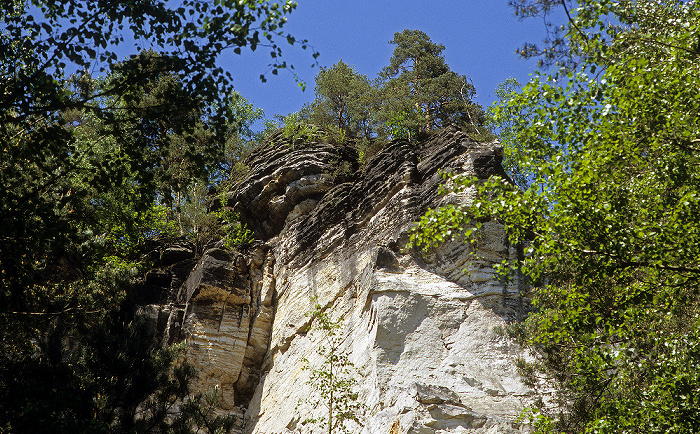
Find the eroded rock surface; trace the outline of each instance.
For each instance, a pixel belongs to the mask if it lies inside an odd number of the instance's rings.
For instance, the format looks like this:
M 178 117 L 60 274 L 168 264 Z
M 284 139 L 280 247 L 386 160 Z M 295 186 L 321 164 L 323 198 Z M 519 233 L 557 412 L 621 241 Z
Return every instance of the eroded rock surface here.
M 303 420 L 325 413 L 324 405 L 312 405 L 314 390 L 303 362 L 321 363 L 315 350 L 324 338 L 307 331 L 314 302 L 321 304 L 332 317 L 342 320 L 343 347 L 356 367 L 358 399 L 366 406 L 359 425 L 352 427 L 357 433 L 506 433 L 527 431 L 515 420 L 532 393 L 519 380 L 513 362 L 518 350 L 493 328 L 523 317 L 527 304 L 521 279 L 505 283 L 494 273 L 493 264 L 518 253 L 507 244 L 501 225 L 485 221 L 478 247 L 480 260 L 467 261 L 469 245 L 455 240 L 424 256 L 408 247 L 408 233 L 417 219 L 429 208 L 450 202 L 469 202 L 471 192 L 439 196 L 440 171 L 472 173 L 480 178 L 502 174 L 500 145 L 493 143 L 478 143 L 456 129 L 446 129 L 418 145 L 395 140 L 369 162 L 364 172 L 357 171 L 355 149 L 320 143 L 306 143 L 292 147 L 278 141 L 257 150 L 249 156 L 250 175 L 230 192 L 227 205 L 238 211 L 262 242 L 242 254 L 214 248 L 205 252 L 176 291 L 177 295 L 168 306 L 154 307 L 165 340 L 186 339 L 189 345 L 188 357 L 201 369 L 200 388 L 218 387 L 224 392 L 222 410 L 241 415 L 241 433 L 321 432 Z

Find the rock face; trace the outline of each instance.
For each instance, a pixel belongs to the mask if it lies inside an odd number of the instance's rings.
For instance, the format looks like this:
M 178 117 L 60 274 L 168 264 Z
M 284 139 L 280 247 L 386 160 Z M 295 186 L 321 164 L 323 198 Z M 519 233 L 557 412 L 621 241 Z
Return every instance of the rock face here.
M 500 224 L 485 221 L 477 247 L 480 259 L 467 261 L 470 245 L 457 241 L 446 243 L 425 256 L 409 248 L 408 234 L 417 219 L 430 207 L 470 201 L 470 192 L 440 196 L 438 190 L 443 181 L 439 171 L 473 174 L 481 178 L 502 174 L 500 146 L 495 143 L 478 143 L 456 129 L 447 129 L 417 145 L 399 140 L 389 144 L 359 172 L 354 149 L 312 142 L 290 147 L 280 137 L 251 154 L 247 162 L 251 169 L 248 178 L 230 192 L 228 202 L 262 241 L 242 254 L 214 247 L 206 251 L 174 292 L 170 304 L 150 308 L 166 341 L 184 339 L 189 343 L 188 358 L 200 368 L 199 388 L 220 387 L 223 399 L 221 411 L 240 415 L 240 433 L 323 432 L 322 428 L 304 421 L 325 415 L 328 409 L 317 399 L 304 360 L 314 367 L 322 362 L 316 350 L 326 339 L 319 332 L 308 332 L 313 308 L 317 302 L 332 318 L 341 321 L 342 348 L 354 364 L 357 398 L 364 406 L 360 424 L 348 425 L 352 433 L 507 433 L 528 431 L 515 420 L 532 393 L 520 382 L 513 363 L 518 350 L 493 328 L 523 317 L 528 304 L 521 278 L 506 283 L 494 273 L 493 264 L 518 253 L 507 242 Z

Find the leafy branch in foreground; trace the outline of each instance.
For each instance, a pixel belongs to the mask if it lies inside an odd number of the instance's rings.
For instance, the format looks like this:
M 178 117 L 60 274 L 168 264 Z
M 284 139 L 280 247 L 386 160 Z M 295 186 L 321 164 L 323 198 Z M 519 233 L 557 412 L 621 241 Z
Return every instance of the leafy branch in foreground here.
M 522 149 L 517 163 L 533 175 L 529 187 L 523 191 L 496 177 L 486 181 L 454 180 L 459 188 L 477 188 L 477 197 L 470 207 L 436 211 L 448 215 L 442 222 L 494 218 L 503 223 L 511 243 L 523 242 L 527 247 L 523 268 L 533 285 L 533 303 L 537 310 L 523 322 L 513 324 L 508 330 L 534 357 L 534 362 L 519 361 L 524 380 L 532 386 L 544 384 L 555 391 L 554 402 L 543 402 L 534 412 L 537 432 L 596 433 L 683 433 L 700 431 L 700 377 L 697 370 L 700 335 L 700 230 L 696 217 L 700 212 L 700 159 L 697 144 L 700 140 L 700 104 L 695 91 L 700 85 L 700 54 L 697 43 L 700 15 L 700 4 L 675 1 L 580 1 L 571 10 L 571 24 L 565 40 L 580 60 L 548 75 L 536 75 L 519 93 L 513 94 L 497 113 L 524 111 L 530 115 L 512 124 Z M 435 239 L 445 229 L 428 220 L 425 234 Z M 535 0 L 522 3 L 545 3 Z
M 523 147 L 523 142 L 517 137 L 516 124 L 532 117 L 526 107 L 509 105 L 508 101 L 517 94 L 522 86 L 515 78 L 510 78 L 499 84 L 495 92 L 497 101 L 487 109 L 487 124 L 497 136 L 503 147 L 503 167 L 517 185 L 524 190 L 528 188 L 530 175 L 529 171 L 537 169 L 533 167 L 521 167 L 521 155 L 526 151 Z
M 179 412 L 172 425 L 172 432 L 177 433 L 189 433 L 193 429 L 197 432 L 204 432 L 210 434 L 223 434 L 230 433 L 234 428 L 237 421 L 235 416 L 231 415 L 223 415 L 217 414 L 221 400 L 221 390 L 217 387 L 205 392 L 190 395 L 183 399 Z
M 174 358 L 160 351 L 135 317 L 136 305 L 146 297 L 131 285 L 149 239 L 189 230 L 183 210 L 192 188 L 210 180 L 222 152 L 223 136 L 238 127 L 245 136 L 245 123 L 231 122 L 233 114 L 256 117 L 243 101 L 230 101 L 230 75 L 216 65 L 222 50 L 238 51 L 268 46 L 276 69 L 284 66 L 279 43 L 298 43 L 281 30 L 295 2 L 185 0 L 181 2 L 125 1 L 6 1 L 0 3 L 0 214 L 0 356 L 0 432 L 154 432 L 169 424 L 169 416 L 159 410 L 141 417 L 136 412 L 152 396 L 161 396 L 165 405 L 170 403 L 168 376 Z M 129 59 L 118 59 L 115 49 L 125 50 L 129 39 L 136 41 Z M 88 71 L 106 73 L 95 80 Z M 64 71 L 80 71 L 69 79 Z M 173 216 L 180 228 L 171 227 Z

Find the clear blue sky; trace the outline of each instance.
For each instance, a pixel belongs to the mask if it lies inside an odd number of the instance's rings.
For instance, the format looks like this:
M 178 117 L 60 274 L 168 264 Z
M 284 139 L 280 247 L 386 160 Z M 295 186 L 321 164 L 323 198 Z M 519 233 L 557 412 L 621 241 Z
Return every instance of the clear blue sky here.
M 286 30 L 299 39 L 306 39 L 320 54 L 319 65 L 329 67 L 341 59 L 372 79 L 389 62 L 394 46 L 388 43 L 395 33 L 407 29 L 422 30 L 435 42 L 444 44 L 446 61 L 453 71 L 471 78 L 477 90 L 477 101 L 486 108 L 494 99 L 494 88 L 510 76 L 524 84 L 537 66 L 534 60 L 523 61 L 514 52 L 525 42 L 540 42 L 546 33 L 541 19 L 518 20 L 504 0 L 298 0 L 299 6 L 289 17 Z M 260 83 L 259 75 L 265 72 L 270 60 L 268 52 L 263 46 L 254 53 L 246 52 L 239 56 L 231 52 L 222 54 L 221 64 L 234 75 L 234 84 L 238 91 L 256 106 L 264 109 L 266 117 L 298 111 L 303 104 L 313 99 L 313 83 L 319 67 L 310 68 L 313 61 L 310 51 L 305 52 L 297 46 L 291 47 L 285 44 L 285 59 L 293 63 L 300 78 L 307 82 L 307 89 L 303 93 L 289 72 L 281 71 L 277 77 L 267 73 L 268 83 Z

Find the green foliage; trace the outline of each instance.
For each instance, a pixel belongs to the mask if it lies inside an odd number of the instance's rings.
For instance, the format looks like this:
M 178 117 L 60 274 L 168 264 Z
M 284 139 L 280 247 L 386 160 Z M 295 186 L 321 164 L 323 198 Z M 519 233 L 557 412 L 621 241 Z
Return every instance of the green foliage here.
M 346 130 L 339 127 L 331 126 L 326 131 L 324 135 L 324 139 L 330 143 L 341 145 L 346 142 Z
M 320 129 L 304 120 L 299 113 L 295 112 L 283 117 L 283 132 L 284 136 L 288 141 L 290 146 L 293 146 L 306 140 L 313 140 L 321 138 L 321 134 Z
M 456 237 L 464 237 L 466 241 L 476 246 L 478 242 L 478 238 L 480 234 L 477 230 L 481 229 L 482 223 L 478 221 L 471 221 L 465 211 L 465 210 L 453 205 L 448 205 L 438 209 L 430 209 L 425 215 L 421 217 L 416 227 L 411 232 L 409 238 L 412 245 L 418 248 L 424 253 L 429 253 L 431 250 L 445 242 Z M 475 251 L 469 253 L 475 255 Z
M 187 384 L 193 373 L 191 367 L 181 366 L 170 372 L 169 367 L 182 351 L 181 347 L 160 348 L 154 344 L 152 332 L 145 321 L 133 317 L 123 310 L 102 316 L 91 315 L 84 318 L 79 327 L 74 327 L 70 316 L 82 315 L 78 311 L 52 318 L 50 327 L 40 340 L 31 344 L 35 358 L 30 361 L 18 357 L 17 349 L 3 351 L 1 372 L 3 383 L 0 393 L 4 404 L 0 409 L 3 432 L 148 432 L 165 429 L 168 425 L 167 417 L 174 415 L 174 404 L 188 393 Z
M 186 196 L 187 200 L 183 204 L 181 210 L 181 222 L 185 230 L 185 237 L 194 243 L 197 251 L 201 252 L 203 247 L 207 242 L 225 237 L 222 224 L 218 214 L 210 210 L 213 200 L 210 194 L 210 188 L 202 182 L 198 182 L 190 187 Z M 167 219 L 164 220 L 172 226 L 176 223 Z
M 700 106 L 695 90 L 700 86 L 700 66 L 697 39 L 700 5 L 671 1 L 613 2 L 579 1 L 564 32 L 567 55 L 578 60 L 551 74 L 535 76 L 518 94 L 513 94 L 496 112 L 496 122 L 509 122 L 521 148 L 516 163 L 533 178 L 525 191 L 500 180 L 452 180 L 461 187 L 477 188 L 477 198 L 470 207 L 446 209 L 446 217 L 424 222 L 428 239 L 440 239 L 434 234 L 444 234 L 442 223 L 494 217 L 504 224 L 512 245 L 521 242 L 527 246 L 524 261 L 509 266 L 521 266 L 532 281 L 536 310 L 525 322 L 512 325 L 508 331 L 534 355 L 534 362 L 518 362 L 527 383 L 537 387 L 544 380 L 557 391 L 553 408 L 543 404 L 537 411 L 541 432 L 644 433 L 697 432 L 700 389 L 697 367 L 700 341 L 700 233 L 695 216 L 700 212 L 700 178 L 699 174 Z M 511 113 L 528 113 L 524 118 L 512 118 Z M 522 3 L 543 6 L 542 0 Z
M 230 97 L 228 104 L 229 115 L 227 116 L 225 154 L 224 158 L 220 165 L 221 176 L 214 179 L 224 179 L 228 178 L 234 181 L 248 170 L 242 162 L 242 157 L 251 151 L 255 146 L 266 138 L 265 134 L 253 130 L 254 123 L 263 119 L 264 113 L 262 109 L 256 108 L 237 92 L 234 92 Z
M 409 112 L 404 111 L 397 113 L 390 119 L 386 123 L 386 128 L 387 126 L 389 136 L 395 139 L 405 139 L 410 140 L 417 136 L 419 128 L 411 119 L 420 118 L 420 115 L 416 116 L 415 117 L 416 111 L 415 109 Z
M 523 143 L 516 135 L 516 124 L 526 119 L 530 119 L 531 115 L 520 106 L 508 104 L 509 100 L 519 91 L 522 86 L 515 78 L 510 78 L 498 85 L 495 91 L 497 101 L 490 106 L 487 112 L 487 124 L 496 134 L 503 147 L 504 154 L 503 167 L 517 185 L 523 189 L 527 189 L 529 185 L 528 177 L 530 176 L 528 172 L 520 166 L 519 162 L 526 151 L 523 147 Z
M 278 41 L 307 48 L 307 41 L 299 41 L 282 30 L 289 14 L 295 9 L 296 3 L 287 0 L 283 4 L 252 0 L 239 1 L 223 0 L 214 5 L 204 0 L 191 1 L 181 6 L 137 0 L 132 1 L 94 4 L 73 0 L 60 3 L 38 2 L 33 10 L 24 2 L 5 2 L 2 11 L 3 16 L 2 49 L 2 71 L 8 89 L 27 89 L 29 93 L 11 92 L 3 94 L 2 110 L 14 109 L 19 118 L 64 106 L 67 97 L 60 83 L 60 71 L 67 69 L 99 69 L 102 73 L 115 65 L 119 58 L 114 50 L 130 37 L 136 41 L 149 41 L 152 48 L 167 58 L 179 60 L 163 72 L 179 71 L 185 82 L 185 88 L 192 94 L 204 95 L 206 99 L 227 95 L 230 87 L 230 75 L 217 66 L 216 61 L 222 50 L 230 49 L 237 53 L 247 46 L 254 50 L 263 42 L 270 47 L 272 73 L 287 67 L 281 56 L 282 52 Z M 144 76 L 144 70 L 130 67 L 125 72 L 124 78 L 105 91 L 105 95 L 118 95 Z M 81 101 L 80 105 L 88 103 L 90 99 Z M 31 94 L 40 98 L 27 98 Z
M 194 215 L 205 210 L 202 185 L 211 181 L 224 157 L 223 137 L 234 125 L 244 138 L 246 121 L 237 124 L 225 115 L 235 113 L 257 116 L 240 100 L 230 103 L 230 77 L 215 64 L 222 49 L 255 48 L 263 38 L 274 53 L 273 73 L 284 65 L 277 39 L 293 44 L 296 40 L 280 31 L 295 4 L 260 1 L 189 1 L 175 7 L 167 2 L 85 2 L 70 0 L 61 2 L 2 2 L 0 9 L 0 82 L 0 218 L 4 229 L 0 241 L 0 357 L 1 431 L 6 432 L 128 432 L 165 431 L 172 415 L 166 411 L 183 390 L 190 375 L 179 368 L 171 370 L 174 353 L 162 352 L 133 314 L 140 297 L 128 283 L 135 277 L 147 239 L 187 232 L 186 211 Z M 149 42 L 151 48 L 120 62 L 114 51 L 126 38 Z M 63 77 L 64 70 L 82 71 L 69 78 Z M 87 72 L 96 70 L 106 76 L 94 78 Z
M 382 150 L 387 143 L 387 140 L 380 138 L 368 138 L 364 137 L 359 140 L 354 142 L 354 145 L 358 153 L 358 162 L 361 167 L 366 167 L 366 164 L 378 153 Z
M 486 132 L 484 110 L 472 100 L 475 95 L 475 89 L 467 77 L 451 71 L 442 54 L 445 46 L 433 43 L 425 33 L 415 30 L 405 30 L 396 34 L 390 43 L 396 45 L 390 64 L 379 73 L 379 78 L 372 80 L 341 60 L 329 68 L 322 68 L 315 78 L 315 100 L 301 108 L 300 118 L 322 129 L 336 128 L 344 131 L 348 138 L 396 138 L 413 139 L 421 132 L 425 133 L 449 125 L 456 125 L 472 134 L 482 134 Z M 286 134 L 292 138 L 300 135 L 295 130 Z
M 374 115 L 378 110 L 377 89 L 366 76 L 360 74 L 353 68 L 341 60 L 330 68 L 322 68 L 315 78 L 315 90 L 316 96 L 314 101 L 302 109 L 302 114 L 312 124 L 320 127 L 342 131 L 346 134 L 353 137 L 369 137 L 374 133 L 377 122 Z
M 400 131 L 416 129 L 425 132 L 452 124 L 458 125 L 464 129 L 477 132 L 484 125 L 484 110 L 477 104 L 471 101 L 475 94 L 475 88 L 466 77 L 453 72 L 445 62 L 442 52 L 446 48 L 442 45 L 432 42 L 426 34 L 417 30 L 405 30 L 396 33 L 390 43 L 396 45 L 389 65 L 381 71 L 380 76 L 384 81 L 382 92 L 383 109 L 382 118 L 385 122 L 395 122 L 401 118 Z
M 324 173 L 330 176 L 332 182 L 336 184 L 348 181 L 352 176 L 354 171 L 353 164 L 349 161 L 344 160 L 340 159 L 333 159 L 329 161 L 328 168 Z
M 554 430 L 554 420 L 540 411 L 534 408 L 525 408 L 522 412 L 518 419 L 519 422 L 523 422 L 529 425 L 532 429 L 534 434 L 560 434 L 559 432 Z
M 229 248 L 234 248 L 246 246 L 254 241 L 254 235 L 252 231 L 248 229 L 244 222 L 242 223 L 238 214 L 227 208 L 213 212 L 218 218 L 218 224 L 221 228 L 223 232 L 225 246 Z
M 102 164 L 110 164 L 112 172 L 120 173 L 121 178 L 111 177 L 112 187 L 109 193 L 97 188 L 88 193 L 88 208 L 93 208 L 97 222 L 114 222 L 114 227 L 106 229 L 107 237 L 128 242 L 137 247 L 147 237 L 158 235 L 175 236 L 198 235 L 196 226 L 183 215 L 183 207 L 187 207 L 190 215 L 202 207 L 193 202 L 206 200 L 201 195 L 193 196 L 198 185 L 205 184 L 218 177 L 230 156 L 224 154 L 224 147 L 218 145 L 211 125 L 202 120 L 203 112 L 201 101 L 184 91 L 181 81 L 169 73 L 162 73 L 130 90 L 136 95 L 116 99 L 103 97 L 99 105 L 122 107 L 120 114 L 111 120 L 98 117 L 90 110 L 70 110 L 64 116 L 69 123 L 79 151 L 76 155 L 82 170 L 97 171 Z M 82 93 L 99 92 L 120 74 L 116 72 L 104 79 L 95 80 L 84 74 L 75 81 Z M 139 60 L 146 69 L 158 68 L 163 61 L 162 57 L 152 52 L 144 52 Z M 124 225 L 126 230 L 110 231 Z
M 301 113 L 295 112 L 281 118 L 282 122 L 283 135 L 287 139 L 289 146 L 294 146 L 305 141 L 324 141 L 328 143 L 339 145 L 345 144 L 346 140 L 346 130 L 337 126 L 331 125 L 323 127 L 310 123 L 310 119 L 305 118 Z
M 324 342 L 319 344 L 316 351 L 321 361 L 320 366 L 312 366 L 308 359 L 304 359 L 305 367 L 310 373 L 308 384 L 314 389 L 316 397 L 309 398 L 306 403 L 315 406 L 324 405 L 328 411 L 327 416 L 318 418 L 309 418 L 303 421 L 304 424 L 314 424 L 330 434 L 339 432 L 346 433 L 352 432 L 346 423 L 350 421 L 360 424 L 360 416 L 364 408 L 358 400 L 358 394 L 353 391 L 357 382 L 355 378 L 354 366 L 347 355 L 342 349 L 342 337 L 338 334 L 342 325 L 340 320 L 333 320 L 321 305 L 315 303 L 314 311 L 309 314 L 312 322 L 310 328 L 311 333 L 322 333 Z
M 538 59 L 538 66 L 550 67 L 555 66 L 573 66 L 580 61 L 580 53 L 573 50 L 567 39 L 567 35 L 576 30 L 571 21 L 562 25 L 551 19 L 559 9 L 563 8 L 566 14 L 570 13 L 571 9 L 576 6 L 576 2 L 569 0 L 564 1 L 558 0 L 509 0 L 509 4 L 517 17 L 521 20 L 534 17 L 543 18 L 543 22 L 546 29 L 546 37 L 543 41 L 543 45 L 529 42 L 515 52 L 526 59 L 533 58 Z
M 235 426 L 236 422 L 235 416 L 231 415 L 217 415 L 216 412 L 219 408 L 221 401 L 221 390 L 216 386 L 215 388 L 206 392 L 188 396 L 181 405 L 178 415 L 172 425 L 171 432 L 176 434 L 183 433 L 190 433 L 194 427 L 195 432 L 204 432 L 210 434 L 223 434 L 231 432 Z

